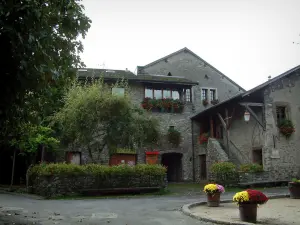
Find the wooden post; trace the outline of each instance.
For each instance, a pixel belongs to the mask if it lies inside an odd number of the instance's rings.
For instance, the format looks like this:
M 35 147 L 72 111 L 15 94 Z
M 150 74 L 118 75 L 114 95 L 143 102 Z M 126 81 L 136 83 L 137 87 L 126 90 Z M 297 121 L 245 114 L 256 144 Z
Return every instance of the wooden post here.
M 228 110 L 226 107 L 225 111 L 226 123 L 226 142 L 228 143 L 226 143 L 228 155 L 229 160 L 230 159 L 230 155 L 229 142 L 229 121 Z
M 13 157 L 12 170 L 11 179 L 10 190 L 12 190 L 13 182 L 14 182 L 14 178 L 15 164 L 16 152 L 16 148 L 14 151 Z
M 210 137 L 213 138 L 214 138 L 214 128 L 213 127 L 214 123 L 211 115 L 210 120 Z

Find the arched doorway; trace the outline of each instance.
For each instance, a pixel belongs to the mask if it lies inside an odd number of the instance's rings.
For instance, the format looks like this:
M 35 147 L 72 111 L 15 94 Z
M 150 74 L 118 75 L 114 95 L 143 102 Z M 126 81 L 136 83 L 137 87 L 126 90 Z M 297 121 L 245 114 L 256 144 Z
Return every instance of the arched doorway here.
M 162 159 L 161 161 L 162 165 L 166 166 L 167 168 L 167 178 L 169 182 L 180 182 L 182 179 L 182 154 L 180 153 L 165 153 L 162 155 Z

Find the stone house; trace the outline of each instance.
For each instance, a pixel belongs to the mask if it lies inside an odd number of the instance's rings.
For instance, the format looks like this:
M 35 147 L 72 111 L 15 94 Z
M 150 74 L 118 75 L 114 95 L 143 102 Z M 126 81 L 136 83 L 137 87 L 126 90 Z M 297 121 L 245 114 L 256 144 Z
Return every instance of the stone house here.
M 200 111 L 191 118 L 193 122 L 194 132 L 194 149 L 197 160 L 195 164 L 197 179 L 206 179 L 207 174 L 210 175 L 209 168 L 212 163 L 218 161 L 231 161 L 238 165 L 246 163 L 257 163 L 263 166 L 264 172 L 255 174 L 250 177 L 242 177 L 241 182 L 282 181 L 287 181 L 300 174 L 300 153 L 299 149 L 300 143 L 300 102 L 299 98 L 300 94 L 300 65 L 244 93 L 242 93 L 205 110 Z M 281 125 L 283 121 L 291 121 L 296 129 L 288 139 L 282 133 Z M 210 134 L 207 143 L 199 144 L 198 137 L 203 135 L 203 133 Z
M 140 105 L 146 99 L 155 99 L 170 98 L 180 101 L 183 105 L 183 109 L 177 112 L 171 111 L 154 111 L 152 112 L 155 117 L 159 118 L 162 134 L 166 134 L 169 128 L 174 129 L 180 132 L 182 139 L 180 144 L 176 147 L 166 144 L 161 145 L 158 149 L 139 149 L 135 159 L 136 163 L 145 163 L 147 160 L 147 154 L 157 152 L 158 156 L 158 162 L 168 166 L 168 181 L 180 181 L 195 180 L 198 175 L 196 173 L 195 160 L 196 158 L 193 146 L 194 139 L 192 134 L 193 126 L 190 119 L 196 112 L 200 112 L 218 103 L 226 100 L 245 92 L 245 90 L 215 68 L 187 48 L 184 48 L 146 65 L 137 67 L 137 75 L 127 70 L 85 69 L 79 69 L 78 74 L 79 80 L 88 77 L 103 77 L 105 82 L 114 82 L 120 79 L 126 79 L 130 87 L 132 100 L 136 104 Z M 100 163 L 108 164 L 110 160 L 108 152 L 103 152 Z M 76 161 L 84 163 L 89 161 L 83 152 L 77 154 L 80 159 Z M 127 91 L 120 88 L 111 91 L 123 94 Z M 131 161 L 128 159 L 123 159 L 123 162 Z

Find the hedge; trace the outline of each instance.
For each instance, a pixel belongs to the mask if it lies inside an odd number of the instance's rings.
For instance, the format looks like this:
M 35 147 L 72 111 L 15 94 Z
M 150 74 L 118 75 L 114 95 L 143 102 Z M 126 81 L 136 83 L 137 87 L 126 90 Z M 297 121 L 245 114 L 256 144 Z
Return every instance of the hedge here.
M 78 195 L 84 190 L 96 190 L 122 188 L 149 188 L 153 187 L 162 188 L 165 186 L 165 182 L 166 168 L 160 165 L 153 165 L 139 164 L 135 166 L 124 165 L 114 166 L 107 166 L 96 164 L 77 165 L 71 164 L 59 163 L 57 164 L 42 164 L 34 166 L 28 170 L 28 180 L 29 192 L 47 197 L 53 197 L 71 195 Z

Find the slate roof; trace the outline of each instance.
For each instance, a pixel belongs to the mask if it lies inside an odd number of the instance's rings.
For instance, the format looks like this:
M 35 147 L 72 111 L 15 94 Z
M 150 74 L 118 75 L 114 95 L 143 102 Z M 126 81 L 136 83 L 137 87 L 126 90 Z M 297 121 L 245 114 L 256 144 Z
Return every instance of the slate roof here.
M 126 70 L 99 69 L 86 68 L 82 69 L 78 69 L 78 78 L 80 79 L 84 79 L 92 77 L 97 78 L 103 77 L 104 80 L 116 80 L 125 79 L 129 81 L 129 82 L 150 83 L 167 83 L 171 84 L 190 85 L 197 85 L 198 83 L 187 79 L 183 77 L 168 76 L 158 75 L 145 74 L 141 75 L 136 75 L 130 71 Z
M 204 110 L 196 113 L 191 117 L 189 118 L 194 119 L 204 113 L 216 108 L 222 105 L 231 101 L 237 100 L 239 98 L 241 99 L 254 93 L 281 79 L 286 77 L 286 76 L 290 75 L 300 69 L 300 65 L 297 66 L 271 79 L 266 82 L 251 89 L 244 93 L 239 94 L 228 99 L 219 103 Z M 300 71 L 299 70 L 299 75 L 300 75 Z
M 251 94 L 267 86 L 272 83 L 277 81 L 287 76 L 300 69 L 300 65 L 299 65 L 295 67 L 275 77 L 274 78 L 267 81 L 262 84 L 255 87 L 256 88 L 251 89 L 243 94 L 243 97 Z

